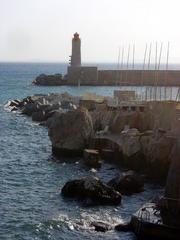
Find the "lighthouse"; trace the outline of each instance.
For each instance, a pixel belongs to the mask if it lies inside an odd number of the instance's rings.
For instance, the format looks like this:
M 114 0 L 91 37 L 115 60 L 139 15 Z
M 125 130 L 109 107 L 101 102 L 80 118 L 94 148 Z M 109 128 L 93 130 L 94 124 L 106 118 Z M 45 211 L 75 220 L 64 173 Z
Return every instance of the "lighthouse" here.
M 78 33 L 76 32 L 73 37 L 72 40 L 72 53 L 70 57 L 70 61 L 69 64 L 70 64 L 67 69 L 67 76 L 66 74 L 67 83 L 71 85 L 76 85 L 80 86 L 82 84 L 86 84 L 84 85 L 92 84 L 94 81 L 94 84 L 97 84 L 98 78 L 98 71 L 96 66 L 82 66 L 81 63 L 81 40 Z
M 79 38 L 79 34 L 76 32 L 73 37 L 72 42 L 72 52 L 71 59 L 70 63 L 71 67 L 80 67 L 81 65 L 81 39 Z

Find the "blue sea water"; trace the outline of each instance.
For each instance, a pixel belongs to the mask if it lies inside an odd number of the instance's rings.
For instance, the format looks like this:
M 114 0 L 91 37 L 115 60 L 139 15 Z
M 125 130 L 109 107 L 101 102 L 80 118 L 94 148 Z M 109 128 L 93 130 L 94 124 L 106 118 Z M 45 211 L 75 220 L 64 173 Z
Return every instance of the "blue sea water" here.
M 66 181 L 93 173 L 79 164 L 79 158 L 68 164 L 65 158 L 59 161 L 52 156 L 51 147 L 46 128 L 32 122 L 30 118 L 14 113 L 8 111 L 4 108 L 4 104 L 11 99 L 22 98 L 37 93 L 62 92 L 66 91 L 72 94 L 78 95 L 89 90 L 101 94 L 112 95 L 114 87 L 42 87 L 31 85 L 32 80 L 40 73 L 56 73 L 60 72 L 65 73 L 66 69 L 66 64 L 39 64 L 1 63 L 0 66 L 0 240 L 43 240 L 99 239 L 133 239 L 136 237 L 131 233 L 123 233 L 112 231 L 105 233 L 100 233 L 94 232 L 90 225 L 91 221 L 99 220 L 115 224 L 129 219 L 132 213 L 136 211 L 141 205 L 163 191 L 161 187 L 150 184 L 145 184 L 146 191 L 140 194 L 136 194 L 130 197 L 123 196 L 122 205 L 115 207 L 83 207 L 80 203 L 71 200 L 63 199 L 60 193 L 62 187 Z M 105 181 L 107 181 L 115 176 L 120 171 L 109 164 L 104 164 L 102 168 L 95 174 Z

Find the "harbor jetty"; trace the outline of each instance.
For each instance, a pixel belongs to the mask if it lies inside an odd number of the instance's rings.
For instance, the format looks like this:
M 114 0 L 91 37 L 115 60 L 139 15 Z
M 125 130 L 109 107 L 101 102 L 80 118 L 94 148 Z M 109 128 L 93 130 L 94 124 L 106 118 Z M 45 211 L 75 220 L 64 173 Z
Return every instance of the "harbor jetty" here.
M 38 122 L 48 128 L 48 132 L 52 145 L 52 152 L 60 159 L 64 156 L 73 157 L 80 156 L 83 164 L 87 167 L 95 169 L 99 169 L 104 161 L 108 161 L 117 166 L 127 170 L 123 174 L 110 180 L 109 182 L 105 183 L 93 176 L 70 180 L 64 186 L 61 192 L 64 197 L 74 198 L 89 206 L 94 205 L 119 205 L 124 195 L 130 195 L 144 191 L 144 175 L 150 177 L 155 181 L 162 181 L 166 186 L 164 195 L 162 198 L 147 204 L 140 209 L 133 215 L 131 220 L 128 224 L 116 226 L 115 229 L 122 231 L 132 231 L 139 237 L 151 237 L 163 240 L 165 235 L 169 239 L 177 239 L 180 230 L 179 225 L 180 214 L 179 213 L 180 190 L 179 179 L 179 170 L 180 156 L 179 152 L 180 132 L 180 105 L 179 101 L 143 101 L 136 97 L 135 91 L 115 91 L 113 97 L 102 96 L 91 93 L 87 93 L 81 96 L 73 96 L 67 93 L 58 94 L 36 95 L 27 97 L 22 100 L 13 100 L 6 105 L 12 111 L 17 111 L 32 117 L 32 120 Z M 113 226 L 104 225 L 100 222 L 91 224 L 99 231 L 108 231 Z
M 84 149 L 93 149 L 98 150 L 99 154 L 105 158 L 110 158 L 112 162 L 128 167 L 134 170 L 141 170 L 152 176 L 162 178 L 166 178 L 172 158 L 172 152 L 179 137 L 180 126 L 179 122 L 180 110 L 180 105 L 178 101 L 141 101 L 138 99 L 132 100 L 134 97 L 134 91 L 114 91 L 114 97 L 100 96 L 92 93 L 87 93 L 82 96 L 73 96 L 66 93 L 58 94 L 38 95 L 30 96 L 22 100 L 15 100 L 8 103 L 11 111 L 19 111 L 23 114 L 31 116 L 33 121 L 39 122 L 47 127 L 49 136 L 52 143 L 52 152 L 61 158 L 61 155 L 78 156 L 83 156 Z
M 51 75 L 48 75 L 43 73 L 36 77 L 36 79 L 32 82 L 36 85 L 49 86 L 61 86 L 65 85 L 72 86 L 131 86 L 166 86 L 180 86 L 180 70 L 172 70 L 168 69 L 168 61 L 164 70 L 161 70 L 157 63 L 154 69 L 149 68 L 150 63 L 148 63 L 148 69 L 145 68 L 145 61 L 141 69 L 134 69 L 134 61 L 131 68 L 127 67 L 130 63 L 118 63 L 118 67 L 120 64 L 121 66 L 120 70 L 119 67 L 115 70 L 100 70 L 97 66 L 87 65 L 82 65 L 81 60 L 81 40 L 78 33 L 75 33 L 72 39 L 72 53 L 70 57 L 69 65 L 67 68 L 67 72 L 64 76 L 60 73 Z M 160 58 L 159 60 L 159 66 L 160 64 Z

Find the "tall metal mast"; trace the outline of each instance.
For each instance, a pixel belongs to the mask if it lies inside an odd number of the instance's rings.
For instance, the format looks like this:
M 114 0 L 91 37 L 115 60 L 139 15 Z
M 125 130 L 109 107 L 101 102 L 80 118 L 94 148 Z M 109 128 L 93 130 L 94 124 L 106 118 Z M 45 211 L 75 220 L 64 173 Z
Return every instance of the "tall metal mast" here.
M 159 53 L 159 62 L 158 62 L 158 69 L 157 70 L 158 70 L 158 72 L 157 72 L 157 83 L 158 83 L 158 80 L 159 80 L 159 70 L 160 70 L 160 64 L 161 64 L 162 48 L 163 48 L 163 43 L 161 43 L 161 47 L 160 47 L 160 53 Z M 161 100 L 161 86 L 160 86 L 160 100 Z M 156 85 L 157 85 L 157 84 Z M 157 86 L 156 86 L 157 87 Z
M 130 45 L 129 43 L 128 49 L 127 58 L 126 71 L 126 82 L 127 84 L 128 75 L 129 63 L 130 49 Z
M 165 80 L 165 101 L 167 98 L 167 85 L 168 75 L 169 61 L 169 57 L 170 43 L 168 42 L 167 48 L 167 52 L 166 65 Z
M 122 86 L 123 76 L 123 71 L 124 57 L 124 46 L 122 47 L 121 60 L 121 79 L 120 80 Z
M 119 46 L 118 57 L 117 69 L 116 82 L 116 86 L 119 81 L 119 77 L 120 63 L 120 55 L 121 49 Z
M 143 91 L 144 77 L 144 73 L 146 60 L 147 48 L 147 42 L 146 45 L 144 54 L 143 67 L 141 77 L 141 98 L 143 101 Z
M 133 44 L 133 50 L 132 63 L 132 69 L 133 71 L 131 77 L 132 75 L 131 79 L 132 83 L 131 84 L 135 81 L 133 81 L 134 79 L 134 75 L 135 61 L 135 44 Z M 133 90 L 133 87 L 131 87 L 131 90 Z
M 151 53 L 152 43 L 150 43 L 149 50 L 148 64 L 148 73 L 150 69 L 151 57 Z M 147 89 L 147 85 L 146 88 L 146 101 L 147 99 L 148 92 L 149 86 Z M 151 95 L 150 98 L 151 100 Z
M 132 64 L 132 68 L 134 71 L 135 63 L 135 44 L 133 44 L 133 55 Z
M 155 74 L 154 78 L 155 76 L 154 83 L 154 99 L 156 102 L 156 85 L 157 71 L 157 53 L 158 49 L 156 48 L 158 48 L 157 43 L 156 41 L 155 54 L 155 69 L 154 76 Z

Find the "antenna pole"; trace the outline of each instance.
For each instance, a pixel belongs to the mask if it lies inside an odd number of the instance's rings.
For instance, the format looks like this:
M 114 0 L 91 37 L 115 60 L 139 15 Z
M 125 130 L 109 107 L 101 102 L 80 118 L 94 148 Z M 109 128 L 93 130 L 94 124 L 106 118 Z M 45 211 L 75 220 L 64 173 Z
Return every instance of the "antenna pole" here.
M 170 44 L 168 41 L 167 49 L 167 53 L 166 66 L 165 81 L 165 101 L 167 97 L 167 84 L 168 74 L 169 60 L 169 54 Z
M 120 53 L 121 49 L 119 46 L 118 57 L 117 70 L 116 82 L 116 86 L 119 80 L 119 75 L 120 61 Z
M 135 63 L 135 44 L 133 44 L 133 57 L 132 64 L 132 68 L 134 71 Z
M 157 43 L 156 41 L 156 45 L 155 56 L 155 77 L 154 90 L 154 99 L 156 102 L 156 90 L 157 92 L 156 85 L 157 71 L 157 53 L 158 49 L 156 48 L 158 48 Z
M 149 51 L 148 64 L 148 74 L 150 70 L 151 54 L 151 51 L 152 43 L 150 43 Z M 146 88 L 146 101 L 147 99 L 148 92 L 149 86 L 147 89 L 147 85 Z
M 143 67 L 141 77 L 141 97 L 143 101 L 143 90 L 144 76 L 145 64 L 146 60 L 147 46 L 147 42 L 146 45 L 144 54 Z
M 131 74 L 132 78 L 131 76 L 132 83 L 131 84 L 133 83 L 134 78 L 134 74 L 135 60 L 135 44 L 133 44 L 133 52 L 132 65 L 132 76 Z M 133 90 L 133 87 L 130 88 Z
M 126 72 L 126 85 L 127 83 L 128 75 L 129 63 L 130 49 L 130 45 L 129 43 L 128 50 L 127 59 Z
M 160 51 L 159 56 L 158 68 L 157 77 L 157 83 L 159 79 L 159 74 L 161 59 L 162 53 L 163 43 L 161 43 Z M 161 99 L 161 84 L 160 86 L 160 101 Z
M 121 80 L 120 81 L 122 86 L 123 76 L 123 70 L 124 56 L 124 45 L 122 48 L 121 61 Z

